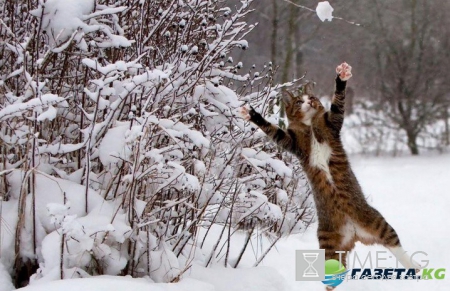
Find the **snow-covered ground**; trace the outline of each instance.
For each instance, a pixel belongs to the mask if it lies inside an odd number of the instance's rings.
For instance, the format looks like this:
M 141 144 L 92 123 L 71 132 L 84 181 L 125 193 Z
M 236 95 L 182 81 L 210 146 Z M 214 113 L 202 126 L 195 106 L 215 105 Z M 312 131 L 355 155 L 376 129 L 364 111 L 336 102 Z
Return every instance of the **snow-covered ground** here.
M 450 155 L 393 158 L 352 158 L 352 164 L 355 172 L 371 204 L 379 210 L 398 233 L 405 249 L 409 252 L 422 251 L 426 252 L 428 256 L 416 256 L 419 261 L 425 259 L 429 260 L 429 268 L 446 268 L 450 272 L 450 254 L 449 245 L 447 240 L 450 235 L 450 168 Z M 318 249 L 318 244 L 314 227 L 302 235 L 296 235 L 278 243 L 278 251 L 271 252 L 263 265 L 275 267 L 286 280 L 290 290 L 324 290 L 323 284 L 314 282 L 296 282 L 294 270 L 295 256 L 294 249 Z M 450 290 L 447 276 L 444 280 L 400 281 L 360 281 L 352 280 L 341 284 L 337 290 L 438 290 Z M 365 246 L 358 243 L 355 249 L 359 257 L 365 258 L 369 251 L 374 252 L 387 250 L 380 246 Z M 384 265 L 395 267 L 395 260 L 387 260 Z
M 450 198 L 449 194 L 450 184 L 450 154 L 445 155 L 393 158 L 368 158 L 352 157 L 352 162 L 354 170 L 371 204 L 376 207 L 399 233 L 403 246 L 408 252 L 423 251 L 429 254 L 415 257 L 420 261 L 425 259 L 429 260 L 429 268 L 446 268 L 450 270 L 450 252 L 447 239 L 450 235 Z M 319 282 L 295 282 L 295 249 L 318 249 L 318 244 L 315 234 L 316 227 L 314 225 L 305 233 L 292 236 L 281 240 L 258 268 L 248 268 L 254 263 L 254 253 L 260 252 L 256 244 L 245 254 L 242 268 L 237 270 L 218 266 L 206 269 L 195 265 L 178 284 L 160 284 L 152 285 L 153 290 L 233 290 L 237 291 L 260 290 L 266 291 L 279 290 L 324 290 L 324 285 Z M 21 290 L 28 291 L 41 291 L 78 290 L 93 291 L 106 290 L 111 291 L 144 289 L 150 281 L 143 279 L 119 278 L 108 276 L 95 278 L 70 280 L 46 283 L 41 285 L 34 285 Z M 448 278 L 441 280 L 403 281 L 399 280 L 383 281 L 348 281 L 341 284 L 336 290 L 449 290 Z M 370 250 L 372 252 L 386 250 L 380 246 L 364 246 L 358 243 L 355 249 L 359 256 L 364 258 Z M 395 266 L 395 261 L 387 259 L 384 266 Z M 243 239 L 243 235 L 237 234 L 234 239 L 238 242 Z M 259 244 L 267 244 L 264 238 Z M 231 248 L 233 254 L 239 250 Z

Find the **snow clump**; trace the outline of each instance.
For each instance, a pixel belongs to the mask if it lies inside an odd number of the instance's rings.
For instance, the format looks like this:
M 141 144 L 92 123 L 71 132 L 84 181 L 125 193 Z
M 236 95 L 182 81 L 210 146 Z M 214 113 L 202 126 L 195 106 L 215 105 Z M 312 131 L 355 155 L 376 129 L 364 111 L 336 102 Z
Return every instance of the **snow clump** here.
M 333 15 L 332 17 L 332 13 L 334 10 L 333 8 L 328 1 L 324 1 L 318 3 L 316 10 L 317 15 L 322 22 L 326 21 L 324 20 L 332 21 Z

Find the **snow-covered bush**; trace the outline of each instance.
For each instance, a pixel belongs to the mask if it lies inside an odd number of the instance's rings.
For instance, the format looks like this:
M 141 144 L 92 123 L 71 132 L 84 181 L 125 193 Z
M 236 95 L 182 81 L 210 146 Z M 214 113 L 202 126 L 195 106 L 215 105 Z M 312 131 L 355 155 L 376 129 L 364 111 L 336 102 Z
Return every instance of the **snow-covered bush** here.
M 0 0 L 1 33 L 4 37 L 0 46 L 0 133 L 1 155 L 0 190 L 3 196 L 1 261 L 20 285 L 37 269 L 31 281 L 79 277 L 99 274 L 148 276 L 158 283 L 177 280 L 193 261 L 208 266 L 223 250 L 201 250 L 199 229 L 219 225 L 226 229 L 251 232 L 255 229 L 274 238 L 304 230 L 312 215 L 305 179 L 295 158 L 281 152 L 258 131 L 236 115 L 236 109 L 247 101 L 263 113 L 284 85 L 272 85 L 274 68 L 269 66 L 260 72 L 239 73 L 243 63 L 234 64 L 230 53 L 234 50 L 245 50 L 250 47 L 243 37 L 255 27 L 243 21 L 252 1 L 241 1 L 240 7 L 232 9 L 217 1 L 130 1 L 52 0 L 27 2 Z M 223 232 L 219 240 L 232 238 L 229 232 Z M 229 264 L 227 252 L 223 264 Z M 262 252 L 259 263 L 267 252 Z

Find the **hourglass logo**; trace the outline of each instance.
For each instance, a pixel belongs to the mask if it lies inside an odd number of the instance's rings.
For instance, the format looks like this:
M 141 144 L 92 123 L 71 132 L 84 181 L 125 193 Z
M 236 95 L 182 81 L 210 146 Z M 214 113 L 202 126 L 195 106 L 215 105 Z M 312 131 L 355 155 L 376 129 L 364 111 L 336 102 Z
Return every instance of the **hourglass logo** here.
M 325 250 L 296 250 L 296 281 L 323 281 L 325 278 Z

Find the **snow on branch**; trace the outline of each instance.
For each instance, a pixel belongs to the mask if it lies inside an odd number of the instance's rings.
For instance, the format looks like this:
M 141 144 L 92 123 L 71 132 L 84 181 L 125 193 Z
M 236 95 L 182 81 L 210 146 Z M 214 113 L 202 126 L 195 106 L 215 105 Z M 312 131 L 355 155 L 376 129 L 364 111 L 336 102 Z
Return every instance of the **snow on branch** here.
M 54 119 L 56 115 L 56 109 L 52 106 L 57 104 L 62 107 L 68 107 L 68 104 L 65 98 L 52 94 L 44 94 L 39 98 L 35 98 L 23 103 L 17 103 L 8 105 L 0 110 L 0 121 L 16 116 L 21 116 L 22 114 L 31 110 L 40 109 L 45 106 L 49 107 L 50 112 L 48 112 L 44 115 L 41 115 L 40 119 Z
M 219 227 L 228 230 L 214 245 L 224 240 L 229 243 L 233 232 L 248 231 L 278 238 L 305 230 L 313 214 L 305 178 L 298 169 L 298 162 L 287 154 L 280 155 L 276 146 L 268 143 L 263 134 L 236 114 L 238 108 L 248 101 L 264 111 L 283 86 L 294 86 L 302 78 L 283 84 L 274 84 L 274 69 L 267 67 L 260 71 L 244 69 L 245 59 L 234 62 L 233 52 L 253 50 L 244 37 L 256 27 L 245 22 L 252 1 L 240 1 L 239 7 L 226 7 L 222 1 L 151 1 L 129 0 L 116 7 L 103 0 L 48 0 L 44 2 L 29 1 L 29 12 L 17 14 L 14 22 L 5 22 L 16 34 L 0 51 L 9 64 L 0 67 L 1 75 L 6 77 L 0 83 L 0 141 L 2 145 L 0 159 L 0 190 L 10 211 L 11 227 L 20 230 L 3 238 L 2 253 L 11 253 L 16 260 L 1 259 L 8 270 L 14 270 L 13 265 L 29 262 L 39 271 L 27 275 L 36 281 L 88 276 L 96 274 L 147 276 L 158 283 L 179 280 L 180 270 L 188 270 L 191 264 L 230 264 L 234 255 L 222 249 L 202 248 L 200 240 L 215 240 L 214 228 Z M 276 122 L 277 114 L 268 114 L 269 119 Z M 211 258 L 206 262 L 197 261 L 202 256 Z M 32 27 L 31 32 L 18 27 Z

